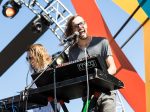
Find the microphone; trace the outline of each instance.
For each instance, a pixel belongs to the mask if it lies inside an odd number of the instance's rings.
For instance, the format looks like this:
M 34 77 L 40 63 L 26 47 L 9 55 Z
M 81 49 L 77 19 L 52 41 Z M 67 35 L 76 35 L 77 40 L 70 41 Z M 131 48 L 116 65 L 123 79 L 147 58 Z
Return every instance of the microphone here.
M 79 36 L 79 32 L 75 31 L 77 32 L 75 32 L 71 35 L 67 37 L 67 38 L 62 41 L 66 42 L 71 41 L 77 37 L 75 36 Z
M 59 45 L 63 45 L 67 43 L 66 42 L 72 41 L 72 40 L 77 38 L 78 35 L 79 37 L 79 32 L 75 31 L 77 32 L 75 32 L 71 35 L 62 40 L 61 44 Z

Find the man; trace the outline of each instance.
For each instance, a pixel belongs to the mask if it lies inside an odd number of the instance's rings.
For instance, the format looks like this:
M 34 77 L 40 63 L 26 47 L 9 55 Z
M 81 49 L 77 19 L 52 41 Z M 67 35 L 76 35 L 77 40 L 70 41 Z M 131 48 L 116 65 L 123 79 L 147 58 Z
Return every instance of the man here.
M 79 32 L 79 35 L 77 39 L 76 37 L 76 44 L 71 47 L 70 46 L 69 53 L 69 60 L 72 61 L 79 59 L 81 59 L 85 57 L 85 50 L 86 50 L 89 56 L 93 56 L 97 55 L 101 56 L 107 66 L 107 72 L 112 75 L 114 75 L 116 72 L 116 68 L 113 57 L 112 58 L 112 53 L 110 48 L 108 40 L 104 38 L 99 38 L 93 37 L 89 35 L 88 34 L 87 24 L 84 19 L 80 16 L 78 15 L 74 15 L 76 16 L 72 16 L 68 21 L 67 26 L 65 32 L 66 37 L 70 36 L 71 35 L 75 32 Z M 96 106 L 89 110 L 93 112 L 115 112 L 116 108 L 115 99 L 115 92 L 113 91 L 108 94 L 103 92 L 98 92 L 99 94 L 97 97 L 97 99 Z

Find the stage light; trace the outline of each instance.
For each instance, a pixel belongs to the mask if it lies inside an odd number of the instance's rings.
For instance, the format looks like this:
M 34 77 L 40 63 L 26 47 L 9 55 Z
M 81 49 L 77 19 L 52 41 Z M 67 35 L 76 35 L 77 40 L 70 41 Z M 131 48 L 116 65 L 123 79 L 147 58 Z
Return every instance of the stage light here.
M 41 16 L 38 17 L 33 21 L 32 26 L 32 30 L 34 33 L 38 33 L 42 32 L 42 28 L 43 26 L 42 25 Z
M 69 61 L 68 57 L 66 53 L 62 53 L 57 59 L 55 64 L 58 65 L 60 65 Z M 58 52 L 54 54 L 52 56 L 53 59 L 58 56 L 61 52 Z
M 32 26 L 31 28 L 34 33 L 38 33 L 42 32 L 44 26 L 45 27 L 49 27 L 50 23 L 50 22 L 43 17 L 43 15 L 38 15 L 36 19 L 33 21 Z
M 12 0 L 11 1 L 7 1 L 3 6 L 3 8 L 2 12 L 5 17 L 12 18 L 18 13 L 20 8 L 21 8 L 21 5 L 19 5 L 15 2 Z

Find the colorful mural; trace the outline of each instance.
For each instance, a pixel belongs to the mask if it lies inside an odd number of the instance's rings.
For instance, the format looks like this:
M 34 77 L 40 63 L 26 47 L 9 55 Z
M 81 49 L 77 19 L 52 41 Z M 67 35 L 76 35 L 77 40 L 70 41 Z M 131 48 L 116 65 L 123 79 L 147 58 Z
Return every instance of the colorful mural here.
M 133 17 L 134 18 L 140 23 L 143 23 L 149 16 L 150 18 L 150 10 L 149 8 L 150 4 L 150 0 L 134 0 L 130 1 L 132 0 L 121 1 L 117 0 L 113 0 L 114 2 L 115 3 L 125 11 L 130 14 L 132 13 L 135 8 L 139 5 L 141 6 L 141 7 Z M 144 37 L 143 35 L 144 41 L 144 46 L 145 62 L 145 72 L 146 84 L 145 82 L 146 86 L 146 111 L 148 112 L 150 111 L 150 107 L 147 105 L 150 105 L 150 99 L 149 101 L 150 97 L 150 70 L 148 68 L 150 65 L 150 59 L 148 58 L 150 55 L 148 50 L 150 47 L 149 42 L 150 44 L 150 41 L 149 36 L 150 38 L 148 31 L 149 33 L 148 29 L 150 28 L 150 22 L 148 21 L 143 27 L 143 31 Z

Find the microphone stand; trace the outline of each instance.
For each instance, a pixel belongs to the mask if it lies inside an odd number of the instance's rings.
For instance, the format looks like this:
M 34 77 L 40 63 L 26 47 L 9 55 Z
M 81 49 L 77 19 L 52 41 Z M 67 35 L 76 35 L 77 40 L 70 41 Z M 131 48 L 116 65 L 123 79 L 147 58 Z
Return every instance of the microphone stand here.
M 60 56 L 65 52 L 65 50 L 74 45 L 75 45 L 76 41 L 73 39 L 72 41 L 68 41 L 68 45 L 64 47 L 66 48 L 62 49 L 64 50 L 60 52 L 60 54 L 55 57 L 52 62 L 48 65 L 47 66 L 39 75 L 40 76 L 36 77 L 37 78 L 30 83 L 32 84 L 30 84 L 26 87 L 25 88 L 24 92 L 23 92 L 25 96 L 24 96 L 26 100 L 27 98 L 29 89 L 33 86 L 33 85 L 44 73 L 49 67 L 54 69 L 54 100 L 55 108 L 54 112 L 56 112 L 57 102 L 56 98 L 57 100 L 56 95 L 56 82 L 55 75 L 56 69 L 55 71 L 56 66 L 53 65 L 54 63 L 59 57 Z

